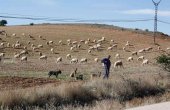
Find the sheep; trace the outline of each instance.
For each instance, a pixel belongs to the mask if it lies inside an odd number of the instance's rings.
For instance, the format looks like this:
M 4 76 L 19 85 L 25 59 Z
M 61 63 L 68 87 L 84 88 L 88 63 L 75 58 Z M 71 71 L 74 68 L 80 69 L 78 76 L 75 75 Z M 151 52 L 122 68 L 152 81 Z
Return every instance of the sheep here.
M 146 57 L 142 56 L 139 56 L 137 60 L 140 61 L 144 59 Z
M 126 51 L 126 47 L 123 47 L 123 51 Z
M 80 61 L 80 63 L 87 63 L 87 58 L 82 58 Z
M 132 54 L 133 56 L 139 54 L 137 53 L 139 52 L 136 51 L 132 52 Z
M 63 44 L 62 40 L 60 40 L 59 43 L 61 46 Z
M 70 77 L 75 77 L 75 76 L 77 73 L 77 67 L 70 75 Z
M 36 47 L 40 48 L 43 48 L 43 45 L 41 44 Z
M 128 57 L 127 61 L 129 61 L 127 62 L 133 61 L 133 57 Z
M 78 43 L 77 48 L 80 48 L 81 46 L 81 44 L 79 44 Z
M 10 43 L 7 43 L 7 47 L 9 48 L 11 46 Z
M 4 47 L 4 45 L 6 44 L 2 43 L 1 42 L 0 47 Z
M 123 62 L 120 60 L 116 61 L 114 64 L 114 68 L 119 67 L 117 66 L 123 67 Z
M 115 44 L 111 46 L 116 48 L 117 48 L 117 46 L 119 45 Z
M 96 43 L 98 41 L 95 39 L 94 38 L 93 43 Z
M 13 33 L 12 36 L 16 36 L 16 33 Z
M 111 47 L 108 47 L 107 50 L 112 50 L 113 49 L 112 45 Z
M 62 73 L 60 69 L 56 71 L 49 71 L 48 74 L 49 77 L 53 75 L 56 76 L 57 79 L 58 75 Z
M 70 63 L 78 63 L 78 59 L 76 58 L 72 58 L 74 59 L 71 59 Z
M 51 48 L 50 50 L 53 55 L 54 53 L 54 48 Z
M 21 59 L 21 63 L 23 61 L 27 61 L 27 56 L 22 56 L 24 57 L 21 57 L 20 61 Z
M 149 60 L 148 59 L 144 59 L 146 60 L 143 60 L 142 65 L 144 65 L 149 64 Z
M 24 50 L 20 52 L 20 55 L 28 54 L 28 51 Z
M 14 58 L 20 58 L 21 55 L 16 53 L 14 53 Z
M 21 44 L 20 43 L 16 43 L 14 46 L 14 48 L 20 48 L 21 46 Z
M 84 40 L 80 40 L 80 43 L 84 43 L 86 41 Z
M 170 47 L 169 47 L 167 48 L 166 49 L 166 50 L 170 50 Z
M 42 39 L 42 36 L 41 35 L 37 36 L 41 39 Z
M 89 55 L 92 51 L 90 50 L 88 50 Z
M 0 57 L 5 57 L 5 53 L 0 53 Z
M 101 77 L 101 74 L 103 73 L 99 72 L 97 73 L 99 74 L 91 74 L 91 80 L 93 80 L 95 78 Z
M 90 42 L 91 41 L 89 37 L 87 41 Z
M 73 47 L 70 47 L 70 51 L 73 51 L 75 48 L 75 46 L 71 46 Z
M 52 41 L 48 41 L 49 44 L 53 44 L 55 42 Z
M 118 58 L 120 58 L 120 54 L 117 53 L 115 56 L 116 60 Z
M 95 58 L 94 61 L 97 62 L 100 60 L 97 58 Z
M 39 56 L 42 56 L 42 54 L 43 53 L 39 52 Z
M 149 48 L 145 48 L 145 51 L 149 51 L 153 49 L 152 47 L 147 47 Z
M 70 53 L 69 55 L 68 53 L 66 56 L 66 59 L 70 59 L 71 57 Z
M 45 55 L 43 55 L 39 57 L 39 59 L 46 60 L 47 60 L 47 56 Z
M 73 41 L 72 44 L 77 44 L 78 42 L 77 41 Z
M 56 61 L 56 63 L 62 62 L 62 57 L 58 57 Z
M 27 46 L 24 46 L 23 49 L 26 50 L 27 50 Z
M 27 43 L 28 45 L 32 43 L 30 42 L 29 40 Z
M 89 44 L 89 41 L 85 41 L 85 44 Z
M 25 36 L 25 33 L 20 34 L 23 36 Z
M 138 51 L 138 53 L 142 53 L 145 52 L 145 49 L 142 49 Z
M 71 39 L 69 39 L 68 38 L 67 43 L 70 43 L 71 41 Z
M 115 43 L 114 42 L 113 38 L 112 40 L 110 40 L 111 43 Z

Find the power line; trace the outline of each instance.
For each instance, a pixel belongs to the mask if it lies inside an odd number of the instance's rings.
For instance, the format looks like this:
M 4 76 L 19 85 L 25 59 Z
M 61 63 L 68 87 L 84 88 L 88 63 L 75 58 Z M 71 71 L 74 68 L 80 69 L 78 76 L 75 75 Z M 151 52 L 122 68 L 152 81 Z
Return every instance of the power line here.
M 157 21 L 165 24 L 169 24 L 170 26 L 170 22 L 159 20 Z

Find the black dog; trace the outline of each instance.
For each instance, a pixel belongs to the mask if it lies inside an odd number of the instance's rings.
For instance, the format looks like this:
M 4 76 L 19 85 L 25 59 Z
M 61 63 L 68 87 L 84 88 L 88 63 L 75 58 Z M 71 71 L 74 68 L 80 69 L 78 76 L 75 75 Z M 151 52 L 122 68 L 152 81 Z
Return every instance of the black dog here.
M 57 70 L 59 71 L 49 71 L 48 76 L 49 74 L 49 78 L 51 75 L 55 75 L 57 79 L 57 76 L 62 73 L 61 70 Z

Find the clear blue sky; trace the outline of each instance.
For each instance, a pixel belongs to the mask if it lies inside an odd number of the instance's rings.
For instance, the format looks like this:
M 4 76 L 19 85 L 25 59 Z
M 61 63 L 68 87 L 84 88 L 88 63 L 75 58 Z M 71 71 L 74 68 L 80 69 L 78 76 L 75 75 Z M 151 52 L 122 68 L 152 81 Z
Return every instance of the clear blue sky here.
M 31 17 L 37 17 L 41 16 L 46 17 L 51 17 L 65 19 L 63 18 L 70 19 L 70 18 L 77 19 L 96 20 L 104 19 L 115 20 L 119 20 L 123 19 L 124 20 L 129 19 L 127 20 L 142 19 L 152 19 L 154 16 L 154 6 L 151 0 L 0 0 L 1 5 L 0 8 L 0 15 L 8 15 L 3 13 L 5 13 L 23 15 L 27 15 Z M 124 23 L 118 22 L 120 23 L 110 22 L 100 22 L 100 23 L 112 24 L 118 26 L 132 28 L 137 28 L 153 30 L 153 21 L 149 21 L 145 22 L 129 23 Z M 170 22 L 170 0 L 162 0 L 162 1 L 159 7 L 158 19 L 165 21 Z M 50 21 L 35 21 L 29 20 L 9 19 L 5 19 L 8 20 L 8 25 L 12 25 L 29 24 L 30 22 L 39 23 L 48 22 Z M 170 35 L 170 24 L 168 24 L 158 23 L 158 31 L 160 31 L 166 33 Z M 57 22 L 50 22 L 52 23 L 59 23 Z M 17 16 L 15 15 L 10 15 L 13 16 Z M 95 22 L 95 23 L 99 23 L 99 22 Z M 159 0 L 154 0 L 157 1 Z

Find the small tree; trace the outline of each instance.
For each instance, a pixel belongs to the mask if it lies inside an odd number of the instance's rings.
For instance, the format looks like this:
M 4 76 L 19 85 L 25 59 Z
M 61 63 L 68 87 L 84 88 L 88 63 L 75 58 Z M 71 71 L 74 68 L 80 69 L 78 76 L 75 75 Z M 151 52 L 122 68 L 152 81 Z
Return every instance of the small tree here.
M 157 59 L 156 57 L 157 63 L 161 64 L 162 67 L 166 70 L 170 72 L 170 55 L 160 55 L 162 56 L 158 56 Z
M 30 26 L 33 26 L 34 24 L 35 23 L 30 23 Z
M 1 20 L 0 22 L 0 26 L 6 26 L 7 22 L 6 20 Z

